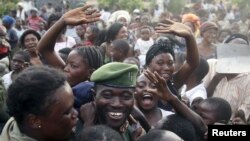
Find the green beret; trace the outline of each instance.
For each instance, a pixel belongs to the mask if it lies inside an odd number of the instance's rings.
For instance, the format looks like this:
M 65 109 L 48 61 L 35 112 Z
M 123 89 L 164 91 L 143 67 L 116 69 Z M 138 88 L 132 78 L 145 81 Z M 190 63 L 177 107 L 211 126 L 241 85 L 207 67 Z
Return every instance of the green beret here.
M 113 87 L 135 87 L 138 70 L 138 68 L 136 65 L 132 64 L 123 63 L 119 62 L 111 62 L 113 63 L 109 63 L 102 66 L 100 68 L 93 72 L 90 79 L 91 81 L 96 83 L 97 84 L 101 84 Z

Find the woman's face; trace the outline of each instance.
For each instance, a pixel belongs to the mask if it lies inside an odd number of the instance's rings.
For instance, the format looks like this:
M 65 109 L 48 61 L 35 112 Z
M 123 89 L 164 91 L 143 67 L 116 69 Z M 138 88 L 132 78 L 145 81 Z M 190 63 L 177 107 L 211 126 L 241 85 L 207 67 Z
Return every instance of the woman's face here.
M 135 97 L 137 102 L 137 106 L 143 111 L 149 111 L 155 109 L 153 108 L 157 108 L 157 105 L 159 98 L 155 95 L 146 91 L 149 89 L 155 89 L 155 85 L 143 74 L 138 77 L 136 85 L 136 92 Z
M 68 83 L 72 86 L 74 86 L 79 83 L 85 81 L 89 79 L 90 73 L 90 69 L 88 65 L 87 63 L 86 65 L 86 60 L 84 60 L 82 56 L 80 56 L 76 50 L 72 50 L 68 56 L 65 68 L 64 69 L 65 75 L 66 73 Z
M 80 37 L 84 36 L 85 32 L 85 29 L 81 26 L 80 25 L 76 27 L 76 32 L 79 37 Z
M 163 53 L 159 54 L 152 59 L 151 63 L 147 66 L 148 68 L 151 72 L 155 72 L 155 71 L 161 76 L 167 80 L 169 80 L 172 76 L 175 69 L 174 65 L 174 61 L 173 56 L 169 53 Z
M 24 39 L 24 45 L 25 49 L 26 49 L 30 52 L 36 52 L 36 48 L 38 43 L 38 41 L 37 37 L 33 34 L 27 34 Z
M 92 31 L 93 30 L 89 27 L 87 27 L 85 35 L 85 39 L 88 40 L 92 41 L 92 39 L 93 41 L 96 36 Z
M 125 41 L 128 37 L 128 32 L 126 27 L 124 25 L 120 30 L 116 36 L 115 40 L 116 39 L 125 39 Z
M 123 17 L 122 17 L 118 19 L 117 22 L 123 24 L 121 25 L 127 26 L 127 19 Z
M 41 120 L 41 132 L 46 140 L 64 140 L 69 139 L 71 135 L 75 130 L 76 125 L 78 118 L 78 113 L 74 108 L 73 106 L 74 102 L 74 98 L 73 93 L 71 88 L 67 82 L 65 82 L 65 84 L 56 90 L 53 96 L 53 98 L 51 98 L 49 102 L 47 102 L 48 106 L 47 109 L 48 113 L 44 115 L 39 117 Z
M 216 43 L 217 37 L 217 33 L 219 32 L 215 29 L 209 29 L 203 33 L 203 36 L 204 40 L 205 40 L 210 43 Z

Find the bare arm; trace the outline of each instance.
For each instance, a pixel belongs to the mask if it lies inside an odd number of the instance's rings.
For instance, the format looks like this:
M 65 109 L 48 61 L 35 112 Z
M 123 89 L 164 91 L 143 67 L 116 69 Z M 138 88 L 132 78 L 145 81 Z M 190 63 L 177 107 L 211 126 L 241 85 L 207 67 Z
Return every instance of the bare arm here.
M 207 131 L 207 127 L 200 116 L 194 112 L 182 102 L 174 95 L 171 92 L 168 87 L 167 87 L 165 79 L 160 76 L 157 72 L 153 73 L 149 71 L 145 71 L 144 73 L 147 78 L 153 83 L 155 84 L 157 89 L 150 89 L 148 90 L 149 92 L 157 95 L 162 99 L 165 101 L 169 102 L 173 107 L 177 113 L 178 113 L 187 119 L 192 122 L 197 129 L 200 129 L 201 132 L 204 133 Z
M 96 9 L 90 9 L 93 7 L 89 5 L 85 5 L 87 6 L 80 7 L 69 11 L 63 15 L 61 19 L 56 22 L 45 34 L 38 44 L 38 50 L 43 56 L 47 61 L 49 65 L 59 68 L 63 68 L 65 64 L 65 62 L 58 56 L 54 50 L 54 48 L 56 41 L 58 35 L 59 35 L 63 28 L 64 28 L 68 25 L 72 25 L 74 26 L 76 25 L 90 23 L 99 20 L 100 14 Z
M 174 76 L 174 82 L 178 89 L 186 82 L 188 78 L 191 74 L 196 68 L 199 64 L 199 56 L 197 47 L 196 42 L 191 29 L 187 26 L 183 24 L 167 20 L 168 22 L 168 24 L 164 24 L 160 23 L 156 28 L 156 32 L 161 33 L 171 33 L 181 37 L 185 38 L 187 46 L 187 51 L 186 60 L 180 69 Z

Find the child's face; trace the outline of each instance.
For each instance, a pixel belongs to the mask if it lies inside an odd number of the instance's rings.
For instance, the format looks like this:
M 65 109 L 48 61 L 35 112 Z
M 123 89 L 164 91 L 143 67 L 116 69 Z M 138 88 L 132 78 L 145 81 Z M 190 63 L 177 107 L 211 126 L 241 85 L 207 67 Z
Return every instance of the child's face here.
M 215 110 L 212 106 L 212 105 L 209 104 L 205 102 L 202 102 L 196 106 L 195 111 L 196 113 L 200 115 L 206 125 L 211 125 L 215 123 L 216 122 L 217 122 Z
M 82 26 L 77 26 L 76 28 L 76 32 L 79 37 L 80 37 L 84 36 L 85 30 Z
M 85 39 L 90 40 L 91 40 L 95 37 L 95 33 L 94 35 L 90 27 L 87 27 L 85 35 Z
M 142 40 L 148 41 L 150 37 L 150 30 L 147 28 L 145 28 L 141 30 L 141 36 Z

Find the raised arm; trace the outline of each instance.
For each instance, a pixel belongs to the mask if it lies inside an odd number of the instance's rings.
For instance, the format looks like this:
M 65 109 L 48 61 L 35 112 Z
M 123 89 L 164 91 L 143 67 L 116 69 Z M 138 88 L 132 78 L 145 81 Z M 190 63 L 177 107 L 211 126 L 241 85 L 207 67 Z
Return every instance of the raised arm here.
M 165 24 L 160 23 L 156 28 L 155 27 L 157 33 L 171 33 L 178 36 L 185 38 L 187 47 L 186 61 L 184 63 L 181 67 L 179 71 L 175 73 L 174 78 L 174 82 L 176 86 L 178 89 L 186 82 L 188 78 L 191 74 L 196 68 L 199 64 L 199 56 L 197 47 L 196 42 L 191 29 L 187 26 L 181 23 L 176 22 L 169 20 L 165 20 L 169 23 Z
M 173 107 L 177 113 L 178 113 L 193 123 L 195 127 L 201 131 L 203 133 L 207 132 L 207 127 L 200 116 L 193 111 L 182 102 L 174 95 L 171 92 L 167 86 L 166 81 L 163 77 L 160 76 L 157 72 L 153 73 L 149 71 L 145 71 L 144 73 L 147 78 L 153 83 L 154 83 L 157 89 L 150 89 L 148 90 L 149 92 L 157 95 L 162 99 L 165 101 L 169 102 Z
M 54 50 L 54 48 L 56 41 L 57 37 L 63 29 L 64 28 L 68 25 L 72 25 L 72 26 L 94 22 L 99 20 L 100 14 L 99 12 L 90 5 L 85 5 L 87 6 L 80 7 L 69 11 L 64 14 L 45 34 L 41 39 L 38 44 L 37 48 L 38 48 L 39 53 L 41 53 L 48 63 L 50 65 L 59 68 L 63 68 L 65 64 L 65 63 Z

